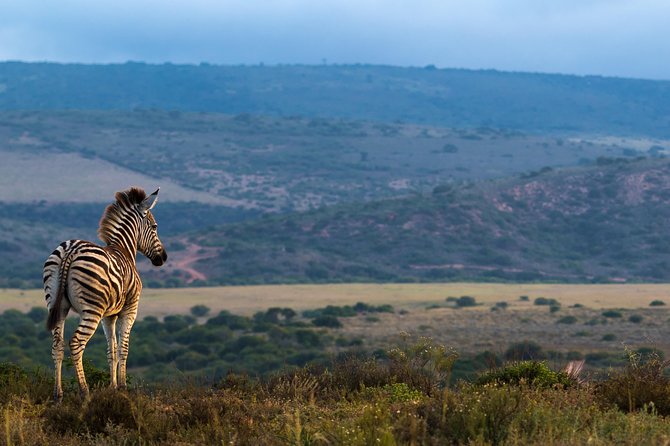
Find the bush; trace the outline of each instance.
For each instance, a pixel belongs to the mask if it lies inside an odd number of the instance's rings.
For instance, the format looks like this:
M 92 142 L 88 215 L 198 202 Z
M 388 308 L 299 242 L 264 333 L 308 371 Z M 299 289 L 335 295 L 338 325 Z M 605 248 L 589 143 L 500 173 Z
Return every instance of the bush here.
M 461 297 L 457 299 L 455 303 L 459 307 L 470 307 L 475 306 L 477 305 L 476 300 L 474 297 L 468 296 L 461 296 Z
M 573 316 L 564 316 L 557 320 L 557 323 L 562 324 L 573 324 L 577 322 L 577 318 Z
M 32 307 L 26 314 L 33 322 L 38 323 L 44 321 L 46 321 L 47 315 L 48 312 L 46 308 L 40 307 Z
M 28 392 L 30 385 L 30 380 L 26 372 L 22 368 L 15 364 L 7 362 L 2 362 L 0 365 L 0 402 L 5 402 L 9 400 L 12 395 L 23 394 Z
M 401 345 L 388 351 L 390 375 L 394 377 L 394 381 L 405 383 L 414 388 L 420 390 L 427 395 L 434 395 L 437 390 L 443 388 L 448 384 L 454 364 L 459 355 L 455 351 L 435 342 L 430 338 L 422 337 L 415 340 L 406 335 Z
M 137 430 L 137 423 L 135 417 L 135 412 L 131 399 L 124 393 L 116 389 L 106 388 L 93 392 L 87 406 L 85 407 L 82 419 L 88 430 L 92 433 L 104 433 L 109 423 L 110 424 L 121 426 L 129 430 Z
M 342 327 L 342 324 L 337 317 L 329 315 L 323 315 L 317 317 L 312 320 L 313 325 L 320 327 L 338 328 Z
M 607 379 L 597 386 L 597 392 L 602 401 L 606 404 L 613 404 L 623 411 L 633 412 L 641 409 L 654 410 L 659 414 L 665 416 L 670 415 L 670 379 L 667 375 L 668 361 L 663 361 L 658 354 L 652 353 L 643 362 L 643 355 L 637 352 L 628 352 L 628 362 L 623 371 L 612 370 Z
M 519 300 L 522 301 L 529 301 L 529 296 L 525 295 L 521 295 L 520 297 L 519 295 Z
M 234 315 L 227 311 L 223 310 L 216 316 L 209 319 L 206 323 L 206 325 L 211 326 L 226 326 L 232 330 L 240 330 L 247 329 L 251 327 L 251 321 L 247 318 L 242 316 Z
M 558 306 L 560 306 L 560 303 L 555 299 L 550 299 L 543 297 L 539 297 L 534 300 L 534 305 Z
M 602 316 L 608 318 L 620 318 L 622 317 L 622 313 L 618 311 L 614 310 L 608 310 L 603 312 L 602 311 Z
M 613 334 L 609 333 L 604 335 L 603 335 L 601 339 L 602 341 L 606 341 L 608 342 L 616 340 L 616 336 Z
M 650 302 L 649 306 L 662 306 L 666 305 L 664 301 L 660 300 L 652 300 L 654 301 Z
M 507 365 L 501 368 L 488 371 L 477 378 L 476 384 L 480 385 L 491 384 L 518 385 L 523 383 L 537 387 L 552 387 L 556 385 L 567 387 L 574 383 L 565 372 L 554 372 L 547 366 L 545 362 L 535 361 L 523 361 Z
M 191 307 L 190 311 L 193 316 L 198 317 L 203 317 L 207 315 L 210 311 L 210 308 L 204 305 L 198 305 Z
M 632 315 L 627 319 L 632 323 L 640 323 L 644 318 L 640 315 Z

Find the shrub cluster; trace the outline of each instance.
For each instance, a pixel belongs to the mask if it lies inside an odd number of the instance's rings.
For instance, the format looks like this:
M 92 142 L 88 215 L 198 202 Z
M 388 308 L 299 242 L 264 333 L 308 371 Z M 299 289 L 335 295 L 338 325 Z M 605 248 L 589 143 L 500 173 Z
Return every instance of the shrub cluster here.
M 4 427 L 3 439 L 6 444 L 66 444 L 74 446 L 96 444 L 322 444 L 368 445 L 373 444 L 588 444 L 597 439 L 598 444 L 661 444 L 670 436 L 670 426 L 664 416 L 670 409 L 670 384 L 664 373 L 667 364 L 652 355 L 632 355 L 628 368 L 612 373 L 601 382 L 581 384 L 565 380 L 564 374 L 550 370 L 545 363 L 534 361 L 514 363 L 485 374 L 475 383 L 445 387 L 455 353 L 427 339 L 411 339 L 386 354 L 385 358 L 349 355 L 319 366 L 299 368 L 259 380 L 251 380 L 243 375 L 227 375 L 214 386 L 205 386 L 192 382 L 176 382 L 164 387 L 137 387 L 128 392 L 103 388 L 93 390 L 89 401 L 82 403 L 77 396 L 67 395 L 62 404 L 50 404 L 51 389 L 39 384 L 41 379 L 29 371 L 8 365 L 0 366 L 0 383 L 24 382 L 24 386 L 2 386 L 5 397 L 0 402 L 0 421 Z

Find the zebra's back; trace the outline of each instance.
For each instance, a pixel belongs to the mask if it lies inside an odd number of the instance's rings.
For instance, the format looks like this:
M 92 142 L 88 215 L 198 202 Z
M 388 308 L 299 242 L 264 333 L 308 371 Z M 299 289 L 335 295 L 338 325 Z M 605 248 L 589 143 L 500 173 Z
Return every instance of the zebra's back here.
M 43 276 L 45 296 L 47 307 L 50 311 L 60 304 L 58 295 L 62 294 L 60 299 L 67 299 L 69 305 L 82 316 L 102 316 L 119 313 L 128 304 L 133 304 L 125 300 L 128 288 L 142 287 L 133 265 L 129 265 L 124 256 L 116 255 L 114 251 L 85 240 L 71 240 L 61 243 L 45 261 Z

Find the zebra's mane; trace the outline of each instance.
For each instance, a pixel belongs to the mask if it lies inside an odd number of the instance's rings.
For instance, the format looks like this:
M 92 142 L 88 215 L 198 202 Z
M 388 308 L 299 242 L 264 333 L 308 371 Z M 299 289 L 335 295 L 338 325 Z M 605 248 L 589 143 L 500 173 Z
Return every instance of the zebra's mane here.
M 125 220 L 134 206 L 145 200 L 147 196 L 145 191 L 138 187 L 131 187 L 130 189 L 118 192 L 115 195 L 116 201 L 106 207 L 99 224 L 98 233 L 99 238 L 104 242 L 108 244 L 110 243 L 113 235 L 117 233 L 118 224 Z

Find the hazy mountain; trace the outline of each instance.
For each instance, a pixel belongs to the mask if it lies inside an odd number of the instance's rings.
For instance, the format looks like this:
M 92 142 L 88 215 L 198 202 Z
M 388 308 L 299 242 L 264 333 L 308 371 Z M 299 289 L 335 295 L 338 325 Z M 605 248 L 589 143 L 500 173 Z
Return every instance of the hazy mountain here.
M 489 70 L 468 70 L 357 65 L 327 66 L 277 66 L 151 65 L 140 63 L 100 65 L 0 62 L 0 109 L 11 110 L 116 109 L 120 110 L 149 109 L 265 114 L 288 116 L 333 117 L 391 122 L 396 120 L 447 127 L 490 127 L 515 129 L 530 132 L 569 132 L 670 137 L 670 82 L 612 78 L 501 72 Z

